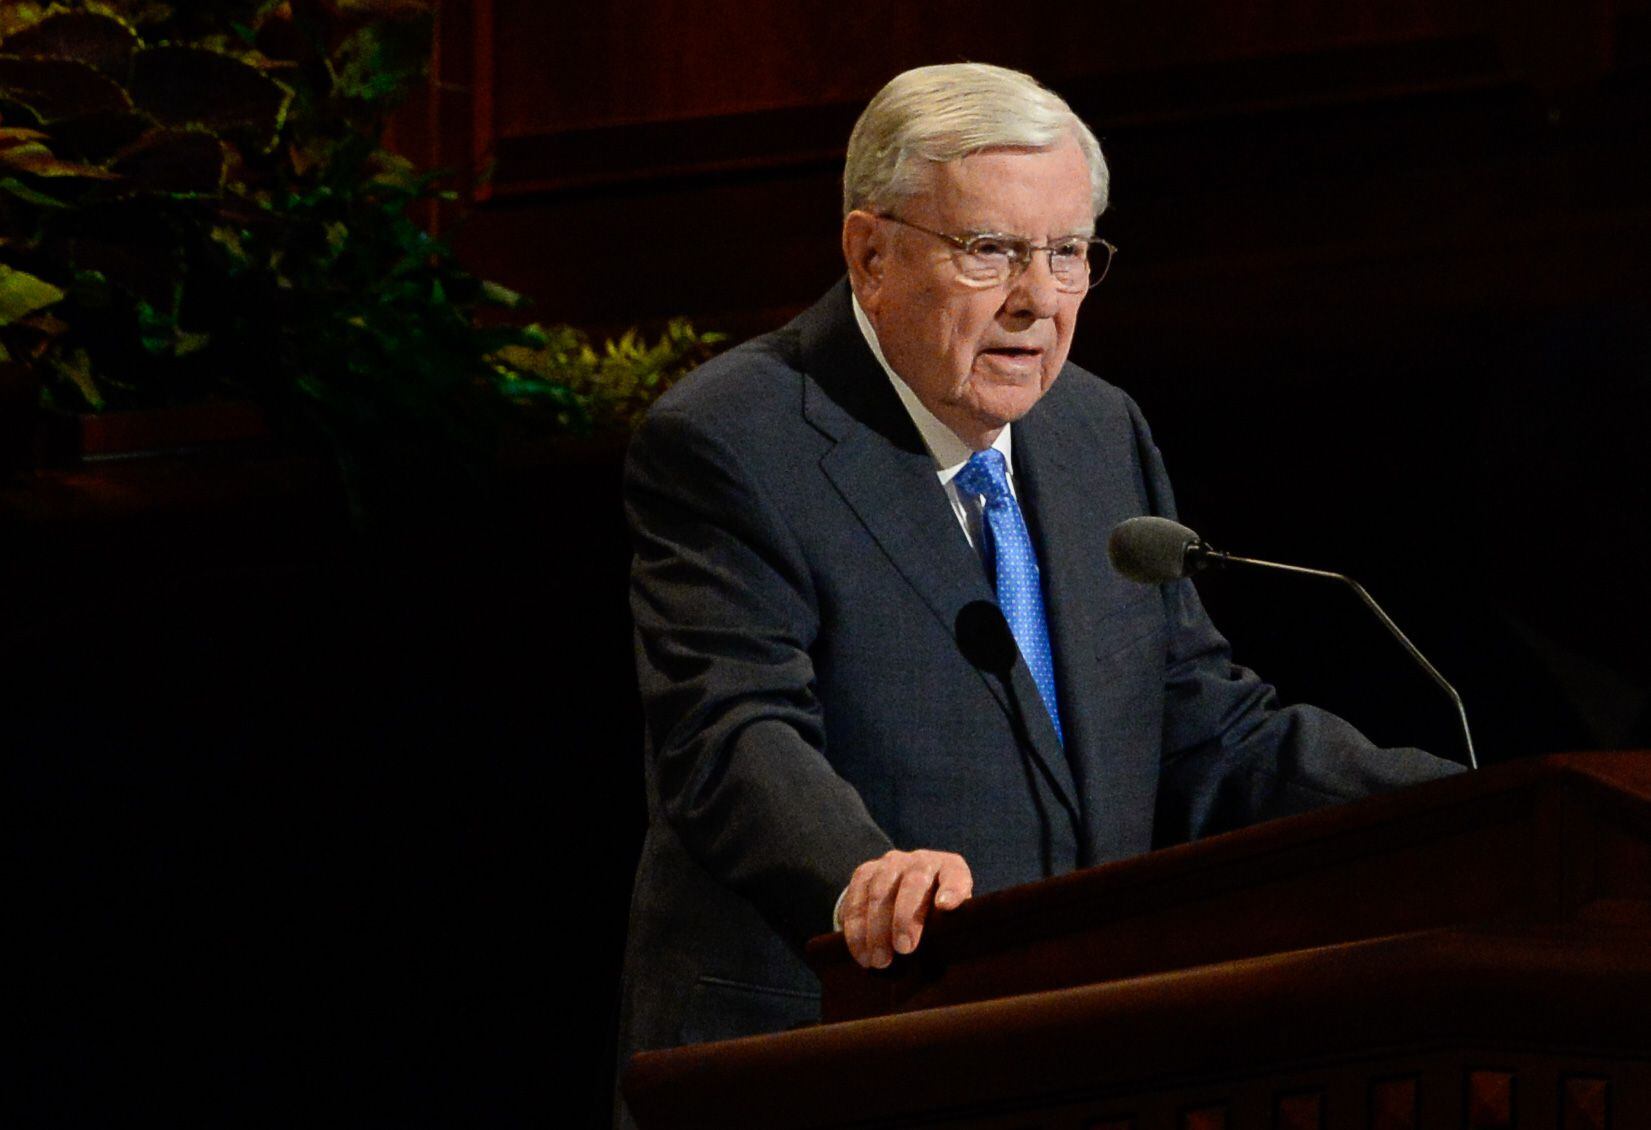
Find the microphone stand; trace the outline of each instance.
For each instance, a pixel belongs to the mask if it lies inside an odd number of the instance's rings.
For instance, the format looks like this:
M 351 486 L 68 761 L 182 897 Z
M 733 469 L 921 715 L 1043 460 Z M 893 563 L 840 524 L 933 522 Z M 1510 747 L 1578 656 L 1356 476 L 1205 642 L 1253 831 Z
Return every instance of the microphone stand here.
M 1361 584 L 1346 574 L 1238 556 L 1216 550 L 1199 539 L 1187 544 L 1184 561 L 1187 572 L 1208 568 L 1234 566 L 1257 567 L 1338 581 L 1352 589 L 1415 661 L 1450 698 L 1456 709 L 1462 731 L 1470 768 L 1475 770 L 1479 768 L 1462 699 L 1454 688 L 1409 639 Z

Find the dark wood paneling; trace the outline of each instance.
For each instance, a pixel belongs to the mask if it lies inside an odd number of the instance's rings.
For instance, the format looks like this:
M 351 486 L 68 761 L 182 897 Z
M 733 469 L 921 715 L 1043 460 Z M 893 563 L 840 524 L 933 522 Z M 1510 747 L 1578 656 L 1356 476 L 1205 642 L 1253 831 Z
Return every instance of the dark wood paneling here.
M 518 0 L 489 0 L 497 85 L 511 96 L 498 102 L 495 132 L 505 138 L 635 122 L 697 119 L 765 109 L 863 101 L 890 76 L 912 65 L 969 58 L 1031 69 L 1052 82 L 1093 74 L 1110 74 L 1314 53 L 1354 45 L 1415 42 L 1480 34 L 1505 19 L 1496 5 L 1417 0 L 1372 6 L 1302 2 L 1234 5 L 1192 0 L 1146 5 L 1060 0 L 1041 6 L 1036 19 L 1005 19 L 1001 5 L 985 0 L 953 0 L 949 4 L 848 0 L 825 7 L 773 0 L 685 4 L 668 0 L 630 0 L 570 9 Z
M 1524 218 L 1449 183 L 1450 169 L 1487 179 L 1475 156 L 1488 149 L 1543 160 L 1551 137 L 1576 136 L 1569 114 L 1580 98 L 1554 84 L 1583 55 L 1604 67 L 1613 53 L 1573 48 L 1634 24 L 1635 10 L 1596 5 L 1560 19 L 1552 5 L 1405 4 L 1362 13 L 1347 5 L 1183 5 L 1153 14 L 1073 4 L 1055 10 L 1046 29 L 999 28 L 982 4 L 951 5 L 943 22 L 910 5 L 827 14 L 792 5 L 727 8 L 632 2 L 567 14 L 512 0 L 485 0 L 445 11 L 435 162 L 489 171 L 461 243 L 473 262 L 541 301 L 546 315 L 605 328 L 685 312 L 741 329 L 802 307 L 836 275 L 836 197 L 842 146 L 864 97 L 903 64 L 969 56 L 1033 66 L 1099 128 L 1117 175 L 1113 223 L 1128 231 L 1134 215 L 1175 213 L 1129 250 L 1132 266 L 1182 247 L 1181 274 L 1292 268 L 1302 261 L 1269 242 L 1282 261 L 1255 262 L 1251 256 L 1268 223 L 1210 224 L 1235 178 L 1264 195 L 1312 189 L 1327 207 L 1293 210 L 1307 258 L 1331 271 L 1346 265 L 1365 275 L 1415 234 L 1401 201 L 1422 191 L 1418 209 L 1436 230 L 1458 221 L 1455 244 L 1494 242 Z M 1427 290 L 1399 289 L 1420 304 L 1443 293 L 1444 309 L 1483 286 L 1471 254 Z M 1387 205 L 1352 228 L 1330 229 L 1340 203 Z M 1596 136 L 1603 163 L 1624 157 L 1631 138 Z M 1414 184 L 1416 159 L 1449 168 L 1431 184 Z M 849 50 L 843 28 L 879 30 Z M 1545 43 L 1574 62 L 1546 65 Z
M 1031 70 L 1068 95 L 1102 80 L 1112 95 L 1098 125 L 1136 113 L 1159 114 L 1205 100 L 1300 99 L 1301 87 L 1402 86 L 1418 78 L 1457 81 L 1483 67 L 1480 61 L 1439 72 L 1426 61 L 1441 45 L 1492 44 L 1507 38 L 1509 22 L 1458 4 L 1409 3 L 1361 13 L 1350 6 L 1305 4 L 1232 7 L 1184 2 L 1167 11 L 1120 13 L 1072 0 L 1051 5 L 1039 21 L 1003 21 L 997 5 L 971 0 L 947 5 L 942 20 L 932 6 L 859 0 L 827 9 L 781 2 L 706 6 L 639 0 L 565 12 L 518 0 L 482 0 L 475 10 L 474 154 L 498 164 L 488 192 L 532 195 L 585 185 L 805 162 L 840 153 L 858 107 L 893 73 L 928 62 L 975 59 Z M 1278 60 L 1282 69 L 1255 66 Z

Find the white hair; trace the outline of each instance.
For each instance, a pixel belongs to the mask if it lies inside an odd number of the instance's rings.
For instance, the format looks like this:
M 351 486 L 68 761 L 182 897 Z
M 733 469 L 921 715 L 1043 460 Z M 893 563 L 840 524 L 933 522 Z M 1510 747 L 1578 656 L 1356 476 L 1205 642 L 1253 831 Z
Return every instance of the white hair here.
M 987 64 L 961 63 L 918 67 L 896 76 L 877 93 L 859 117 L 848 144 L 843 183 L 843 214 L 859 209 L 887 209 L 925 190 L 930 167 L 994 147 L 1049 149 L 1068 137 L 1076 141 L 1089 166 L 1093 212 L 1098 216 L 1108 205 L 1109 173 L 1095 135 L 1061 98 L 1024 73 Z

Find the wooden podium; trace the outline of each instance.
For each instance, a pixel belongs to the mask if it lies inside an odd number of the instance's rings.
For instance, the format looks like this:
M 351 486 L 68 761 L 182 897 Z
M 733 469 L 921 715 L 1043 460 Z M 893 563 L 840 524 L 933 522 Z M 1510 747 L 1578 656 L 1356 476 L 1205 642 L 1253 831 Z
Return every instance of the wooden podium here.
M 1651 1130 L 1651 753 L 1562 755 L 1499 767 L 978 898 L 932 924 L 918 953 L 882 973 L 859 970 L 838 935 L 813 941 L 809 957 L 823 980 L 825 1024 L 791 1033 L 637 1055 L 625 1079 L 626 1095 L 643 1130 L 683 1127 L 972 1127 L 1026 1130 Z

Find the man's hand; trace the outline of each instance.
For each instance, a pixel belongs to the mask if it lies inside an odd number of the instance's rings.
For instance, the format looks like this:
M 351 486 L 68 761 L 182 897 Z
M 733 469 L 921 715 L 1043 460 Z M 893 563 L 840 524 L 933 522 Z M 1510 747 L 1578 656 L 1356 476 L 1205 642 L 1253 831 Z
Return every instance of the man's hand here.
M 862 967 L 885 968 L 891 963 L 893 953 L 909 954 L 917 947 L 932 907 L 943 911 L 953 909 L 972 896 L 973 879 L 965 859 L 954 853 L 925 850 L 906 852 L 892 851 L 860 865 L 854 873 L 841 902 L 840 920 L 851 954 Z

